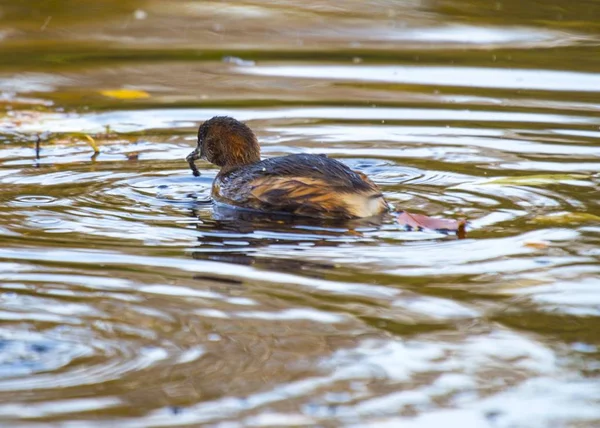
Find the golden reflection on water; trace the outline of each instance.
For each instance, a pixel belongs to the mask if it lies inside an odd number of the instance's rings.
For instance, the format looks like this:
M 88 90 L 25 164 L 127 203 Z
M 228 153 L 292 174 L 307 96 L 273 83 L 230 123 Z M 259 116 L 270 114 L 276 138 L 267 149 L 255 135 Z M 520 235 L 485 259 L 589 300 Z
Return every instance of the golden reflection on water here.
M 138 0 L 89 2 L 45 1 L 0 4 L 0 306 L 0 421 L 8 425 L 40 423 L 135 426 L 222 425 L 241 426 L 439 426 L 507 427 L 594 426 L 600 423 L 598 377 L 599 238 L 600 98 L 598 47 L 600 8 L 595 2 L 541 1 L 471 1 L 221 2 Z M 408 233 L 390 221 L 335 224 L 233 216 L 206 203 L 216 170 L 203 162 L 199 179 L 191 176 L 184 159 L 195 142 L 196 125 L 215 114 L 229 114 L 247 122 L 258 134 L 265 156 L 303 152 L 328 154 L 371 176 L 399 209 L 448 218 L 468 217 L 471 227 L 467 241 L 432 232 Z M 88 136 L 97 141 L 101 152 L 94 155 Z

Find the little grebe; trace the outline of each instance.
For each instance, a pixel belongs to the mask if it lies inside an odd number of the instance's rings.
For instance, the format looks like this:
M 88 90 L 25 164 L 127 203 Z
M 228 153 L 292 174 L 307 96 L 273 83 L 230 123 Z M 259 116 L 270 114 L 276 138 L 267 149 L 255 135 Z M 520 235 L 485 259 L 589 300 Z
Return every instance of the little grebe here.
M 201 158 L 221 167 L 212 186 L 212 196 L 215 201 L 238 207 L 272 213 L 284 213 L 303 216 L 332 219 L 345 219 L 375 216 L 389 211 L 389 206 L 378 187 L 364 174 L 352 170 L 344 164 L 325 155 L 307 154 L 295 154 L 261 160 L 259 144 L 252 130 L 246 125 L 230 117 L 216 116 L 199 126 L 197 148 L 186 158 L 195 176 L 200 175 L 193 162 Z

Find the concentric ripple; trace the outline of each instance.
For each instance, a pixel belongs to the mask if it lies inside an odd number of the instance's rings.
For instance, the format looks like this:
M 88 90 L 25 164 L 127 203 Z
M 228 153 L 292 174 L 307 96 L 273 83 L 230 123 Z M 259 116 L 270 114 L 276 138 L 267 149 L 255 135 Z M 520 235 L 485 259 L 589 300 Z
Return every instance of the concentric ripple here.
M 35 1 L 33 6 L 0 6 L 0 42 L 5 53 L 0 62 L 0 426 L 349 426 L 453 426 L 485 428 L 589 427 L 600 425 L 599 357 L 600 235 L 600 91 L 598 43 L 600 10 L 590 2 L 543 3 L 446 1 L 442 2 L 220 2 L 110 1 L 95 5 Z M 329 222 L 259 215 L 212 204 L 209 196 L 217 168 L 199 160 L 200 177 L 193 177 L 184 159 L 196 144 L 197 124 L 215 115 L 230 115 L 247 122 L 257 133 L 264 157 L 298 153 L 324 153 L 373 178 L 395 209 L 437 217 L 469 220 L 467 240 L 434 231 L 409 232 L 391 217 Z
M 337 108 L 301 109 L 231 110 L 227 113 L 263 123 L 266 156 L 297 152 L 329 153 L 374 178 L 397 209 L 470 219 L 470 239 L 461 241 L 435 232 L 407 232 L 390 219 L 359 221 L 337 226 L 300 220 L 284 222 L 227 212 L 206 203 L 216 170 L 203 163 L 200 178 L 191 177 L 183 161 L 193 143 L 187 136 L 163 143 L 149 130 L 132 144 L 142 149 L 133 161 L 125 155 L 131 148 L 114 144 L 110 157 L 82 158 L 83 150 L 58 156 L 50 151 L 38 168 L 26 168 L 0 177 L 5 188 L 2 233 L 8 245 L 0 254 L 6 262 L 0 316 L 7 323 L 0 335 L 0 396 L 21 404 L 33 390 L 35 404 L 28 412 L 20 404 L 0 405 L 0 417 L 40 420 L 62 416 L 86 421 L 88 412 L 123 412 L 122 426 L 170 426 L 236 420 L 248 425 L 280 421 L 280 409 L 291 409 L 290 418 L 302 424 L 427 421 L 446 407 L 458 423 L 490 424 L 491 419 L 517 425 L 527 418 L 513 403 L 517 400 L 565 401 L 564 383 L 574 389 L 567 399 L 578 412 L 545 414 L 543 419 L 586 422 L 597 418 L 591 384 L 568 367 L 594 367 L 587 359 L 598 352 L 596 341 L 586 334 L 554 330 L 574 345 L 546 343 L 530 315 L 555 323 L 553 317 L 597 317 L 593 299 L 598 254 L 589 250 L 595 239 L 588 226 L 598 220 L 586 211 L 599 178 L 584 164 L 570 172 L 536 171 L 538 156 L 571 156 L 591 160 L 598 154 L 592 144 L 543 141 L 548 133 L 537 133 L 538 141 L 504 137 L 508 133 L 489 117 L 488 127 L 475 128 L 472 113 L 460 127 L 439 126 L 436 121 L 457 121 L 458 110 L 413 110 L 409 121 L 402 119 L 402 108 L 382 109 L 383 125 L 360 108 L 342 122 Z M 218 110 L 151 110 L 130 113 L 127 126 L 140 132 L 159 115 L 166 125 L 177 116 L 208 117 Z M 91 114 L 52 119 L 59 129 L 87 122 L 91 132 L 109 117 Z M 530 115 L 518 113 L 520 133 L 540 123 Z M 591 296 L 584 299 L 558 292 L 584 280 L 576 289 Z M 24 252 L 17 249 L 33 230 L 37 247 Z M 14 149 L 7 167 L 14 168 L 19 149 L 24 159 L 31 147 Z M 583 124 L 593 119 L 568 112 L 569 123 Z M 532 172 L 515 174 L 517 164 L 531 163 Z M 584 363 L 575 364 L 569 353 L 584 355 Z M 286 116 L 311 118 L 300 126 Z M 402 349 L 395 337 L 411 338 Z M 564 227 L 572 214 L 576 227 Z M 538 338 L 519 333 L 530 329 Z

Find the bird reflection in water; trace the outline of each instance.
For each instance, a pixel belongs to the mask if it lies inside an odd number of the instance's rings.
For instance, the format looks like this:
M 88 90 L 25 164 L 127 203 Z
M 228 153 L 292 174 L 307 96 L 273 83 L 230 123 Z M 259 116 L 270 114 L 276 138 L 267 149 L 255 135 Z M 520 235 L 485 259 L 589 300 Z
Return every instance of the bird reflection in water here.
M 211 212 L 198 209 L 192 210 L 192 215 L 203 220 L 195 226 L 201 233 L 198 237 L 199 244 L 192 253 L 192 258 L 200 260 L 208 260 L 247 266 L 254 266 L 261 269 L 292 273 L 301 273 L 305 275 L 323 279 L 325 272 L 335 268 L 335 264 L 287 258 L 257 257 L 259 249 L 279 244 L 286 246 L 286 251 L 301 251 L 307 245 L 335 248 L 350 239 L 362 236 L 364 231 L 371 231 L 381 226 L 384 222 L 384 216 L 346 220 L 328 220 L 269 213 L 231 207 L 215 203 Z M 219 277 L 208 277 L 204 275 L 200 279 L 212 279 L 221 281 Z M 240 243 L 244 246 L 232 246 L 232 241 Z

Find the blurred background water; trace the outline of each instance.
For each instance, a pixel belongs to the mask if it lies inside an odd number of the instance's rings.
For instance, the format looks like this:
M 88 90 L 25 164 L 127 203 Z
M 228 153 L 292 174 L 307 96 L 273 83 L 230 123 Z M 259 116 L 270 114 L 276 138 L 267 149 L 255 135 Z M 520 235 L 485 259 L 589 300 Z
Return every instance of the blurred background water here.
M 588 427 L 600 425 L 600 196 L 600 2 L 557 0 L 351 0 L 347 1 L 37 0 L 22 2 L 0 1 L 0 419 L 2 426 L 167 426 Z M 472 227 L 466 241 L 432 232 L 406 232 L 394 222 L 330 225 L 231 218 L 205 204 L 216 168 L 201 162 L 202 177 L 193 178 L 183 158 L 195 145 L 196 126 L 218 113 L 244 120 L 258 133 L 265 157 L 297 152 L 326 153 L 371 176 L 398 208 L 439 217 L 469 219 Z M 86 135 L 93 136 L 101 151 L 94 156 Z

